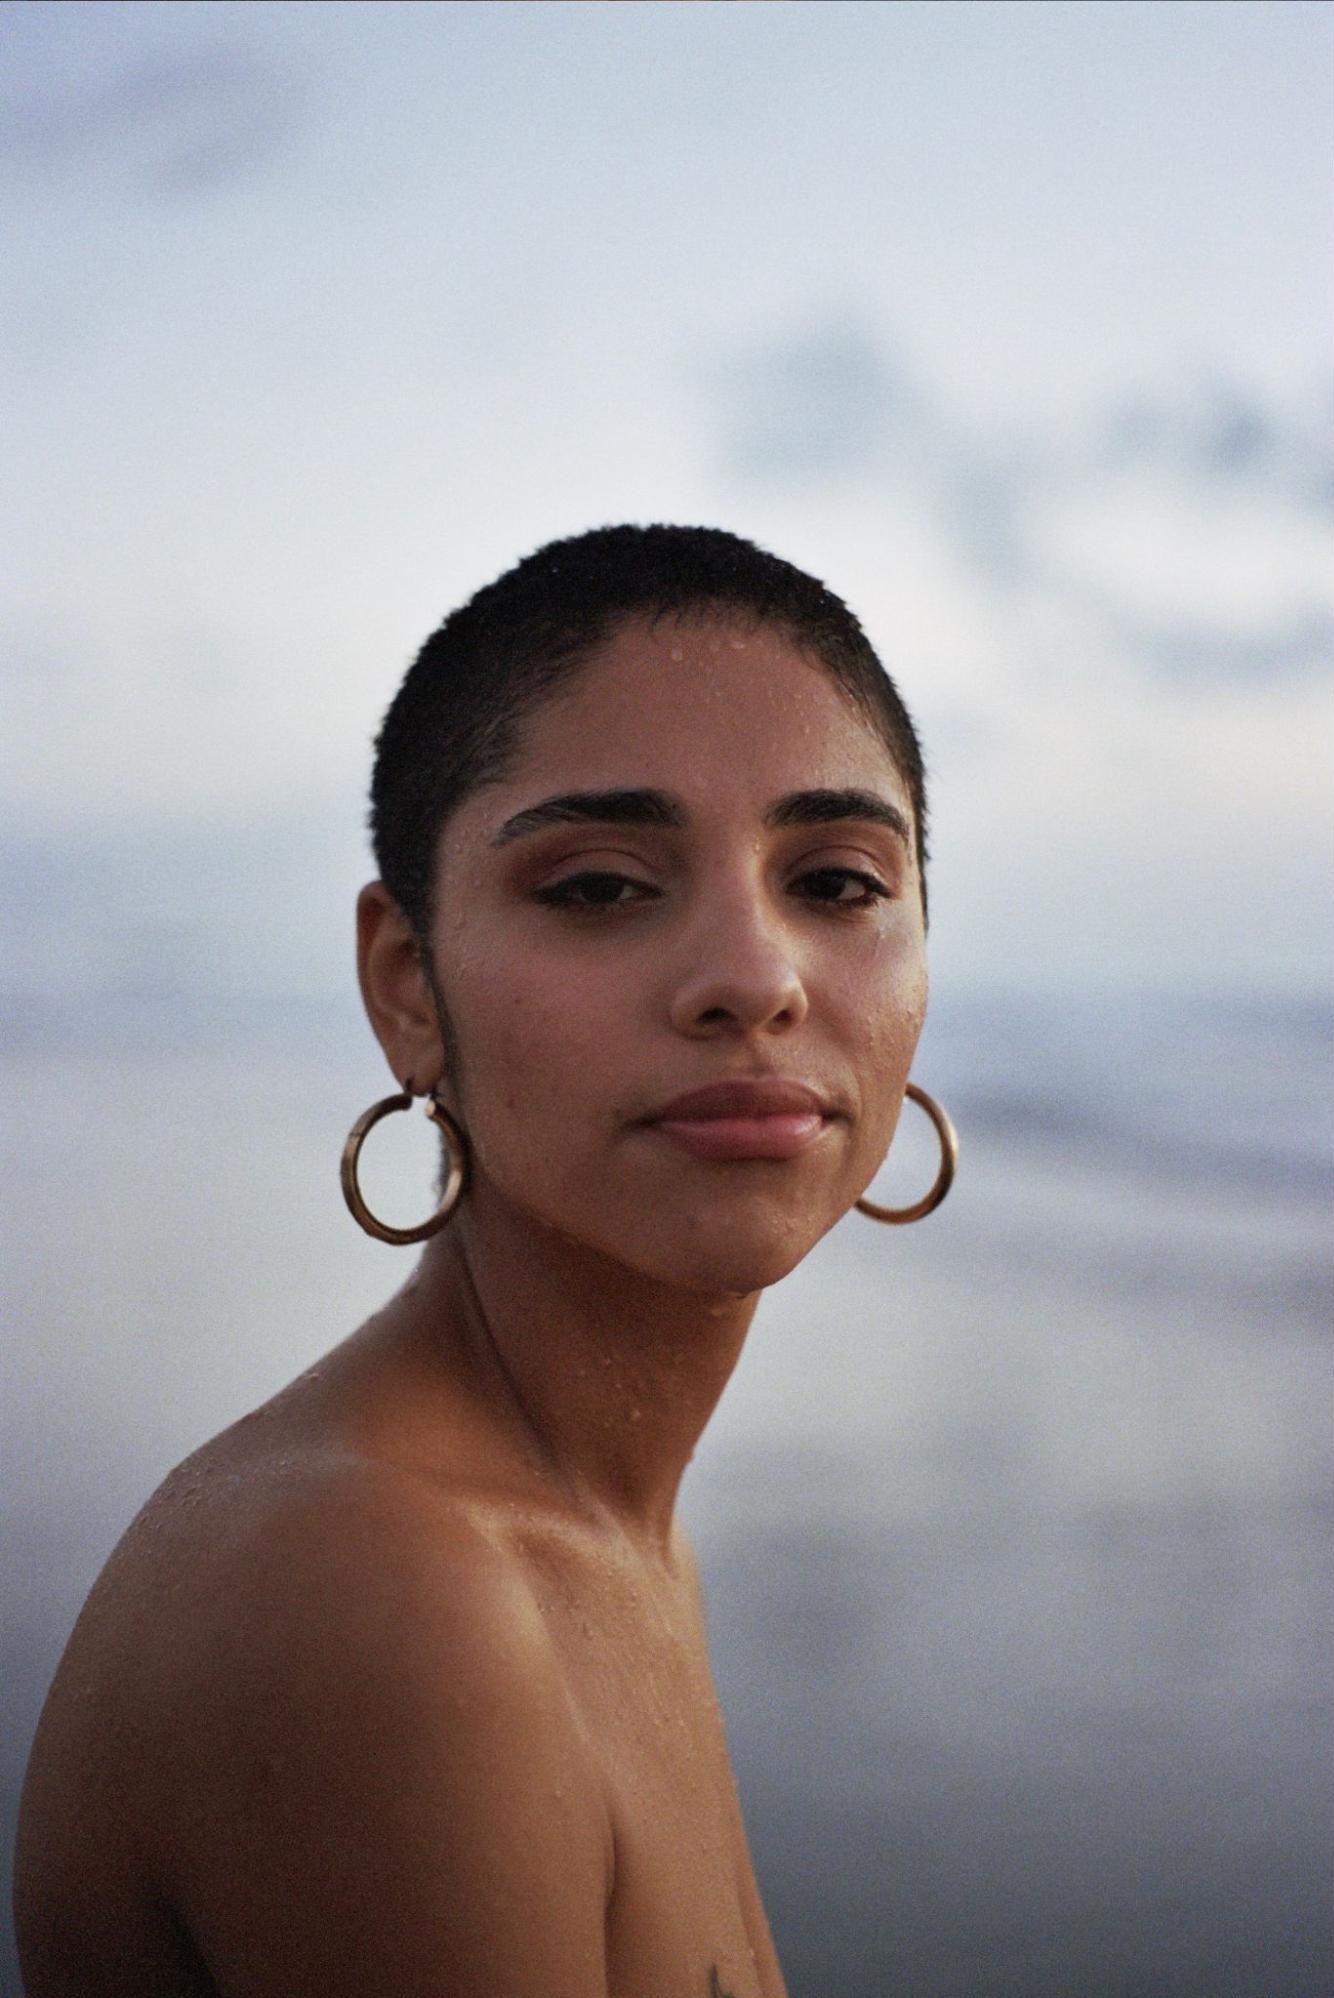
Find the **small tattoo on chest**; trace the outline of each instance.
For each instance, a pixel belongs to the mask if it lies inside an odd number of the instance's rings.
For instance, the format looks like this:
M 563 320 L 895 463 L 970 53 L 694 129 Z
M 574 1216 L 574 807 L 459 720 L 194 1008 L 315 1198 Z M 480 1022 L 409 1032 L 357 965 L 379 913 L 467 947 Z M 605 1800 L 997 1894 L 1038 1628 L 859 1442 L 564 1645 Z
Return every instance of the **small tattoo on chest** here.
M 708 1998 L 732 1998 L 732 1994 L 728 1992 L 721 1982 L 716 1964 L 715 1965 L 710 1967 Z

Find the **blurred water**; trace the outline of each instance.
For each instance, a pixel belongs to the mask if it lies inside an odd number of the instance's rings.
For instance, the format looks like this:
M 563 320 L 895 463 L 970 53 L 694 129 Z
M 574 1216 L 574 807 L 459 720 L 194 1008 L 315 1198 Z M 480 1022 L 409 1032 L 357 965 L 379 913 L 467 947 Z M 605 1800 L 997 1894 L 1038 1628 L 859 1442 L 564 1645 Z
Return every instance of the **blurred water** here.
M 1108 1998 L 1314 1998 L 1331 1988 L 1329 1275 L 1328 1018 L 1297 1002 L 1063 1001 L 987 996 L 937 1008 L 916 1071 L 952 1108 L 965 1142 L 959 1182 L 944 1210 L 917 1228 L 889 1231 L 853 1215 L 762 1308 L 749 1348 L 688 1479 L 686 1509 L 706 1572 L 716 1667 L 761 1876 L 794 1998 L 1097 1993 Z M 17 1324 L 0 1416 L 9 1546 L 3 1680 L 5 1826 L 43 1689 L 84 1590 L 134 1507 L 171 1462 L 339 1337 L 401 1277 L 401 1254 L 364 1241 L 341 1212 L 335 1166 L 346 1123 L 383 1085 L 363 1029 L 313 1012 L 259 1021 L 105 1016 L 12 1056 L 6 1256 Z M 925 1120 L 905 1126 L 883 1197 L 903 1197 L 931 1176 Z M 421 1201 L 421 1160 L 399 1163 L 402 1207 Z

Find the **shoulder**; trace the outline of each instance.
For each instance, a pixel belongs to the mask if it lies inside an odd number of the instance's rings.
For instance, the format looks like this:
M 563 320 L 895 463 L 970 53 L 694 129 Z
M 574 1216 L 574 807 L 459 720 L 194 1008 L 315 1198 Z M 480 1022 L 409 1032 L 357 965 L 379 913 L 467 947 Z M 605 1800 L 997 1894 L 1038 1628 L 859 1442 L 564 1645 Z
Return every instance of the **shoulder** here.
M 118 1544 L 91 1592 L 70 1644 L 86 1691 L 105 1676 L 124 1686 L 187 1680 L 200 1662 L 255 1648 L 265 1634 L 293 1639 L 305 1624 L 375 1630 L 373 1610 L 416 1608 L 438 1629 L 458 1606 L 464 1628 L 480 1610 L 510 1632 L 525 1624 L 525 1591 L 499 1537 L 463 1498 L 423 1480 L 337 1447 L 231 1449 L 225 1436 L 177 1466 L 148 1501 Z
M 173 1473 L 137 1519 L 89 1602 L 90 1642 L 162 1723 L 177 1715 L 195 1743 L 206 1720 L 229 1747 L 280 1728 L 288 1741 L 338 1709 L 351 1726 L 359 1704 L 369 1710 L 429 1690 L 426 1718 L 439 1719 L 450 1687 L 559 1707 L 560 1668 L 528 1574 L 512 1549 L 503 1518 L 445 1486 L 337 1448 L 194 1458 Z
M 160 1488 L 133 1526 L 105 1579 L 114 1591 L 132 1580 L 151 1594 L 156 1612 L 206 1625 L 214 1642 L 245 1642 L 250 1617 L 267 1630 L 275 1620 L 292 1634 L 311 1619 L 327 1632 L 330 1620 L 370 1637 L 382 1612 L 414 1610 L 412 1629 L 471 1628 L 480 1615 L 490 1636 L 537 1630 L 521 1571 L 510 1555 L 502 1519 L 464 1492 L 335 1445 L 200 1455 L 185 1462 Z
M 464 1934 L 479 1892 L 523 1890 L 556 1898 L 548 1931 L 573 1963 L 601 1934 L 610 1838 L 600 1781 L 578 1725 L 540 1604 L 500 1522 L 429 1482 L 337 1451 L 290 1456 L 213 1448 L 173 1473 L 130 1530 L 91 1597 L 52 1695 L 46 1754 L 57 1794 L 75 1770 L 129 1819 L 135 1862 L 219 1963 L 249 1956 L 260 1943 L 279 1967 L 293 1950 L 318 1963 L 331 1992 L 337 1954 L 381 1964 L 385 1948 L 481 1950 L 479 1939 Z M 416 1990 L 406 1955 L 402 1989 Z

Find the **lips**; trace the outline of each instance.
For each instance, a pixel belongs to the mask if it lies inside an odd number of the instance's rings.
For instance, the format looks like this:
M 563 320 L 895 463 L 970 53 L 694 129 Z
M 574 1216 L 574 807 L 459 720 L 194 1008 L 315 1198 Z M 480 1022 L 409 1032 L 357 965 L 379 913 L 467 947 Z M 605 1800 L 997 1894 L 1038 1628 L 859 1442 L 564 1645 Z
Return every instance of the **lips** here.
M 704 1121 L 809 1114 L 825 1115 L 825 1105 L 820 1096 L 806 1085 L 785 1078 L 764 1077 L 760 1078 L 740 1078 L 713 1083 L 680 1096 L 655 1113 L 651 1121 L 677 1120 Z
M 791 1080 L 772 1077 L 717 1082 L 675 1098 L 646 1121 L 650 1129 L 697 1157 L 715 1160 L 783 1160 L 797 1157 L 822 1135 L 831 1113 L 815 1089 Z

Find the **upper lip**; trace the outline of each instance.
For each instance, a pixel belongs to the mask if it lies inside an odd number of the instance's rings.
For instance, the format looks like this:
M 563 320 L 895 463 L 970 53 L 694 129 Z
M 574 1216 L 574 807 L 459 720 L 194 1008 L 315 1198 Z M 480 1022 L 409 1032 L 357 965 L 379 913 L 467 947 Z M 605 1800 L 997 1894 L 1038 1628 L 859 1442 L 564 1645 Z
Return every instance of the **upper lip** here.
M 831 1114 L 825 1100 L 812 1087 L 790 1079 L 767 1077 L 724 1080 L 687 1092 L 653 1112 L 647 1122 L 711 1120 L 789 1115 Z

